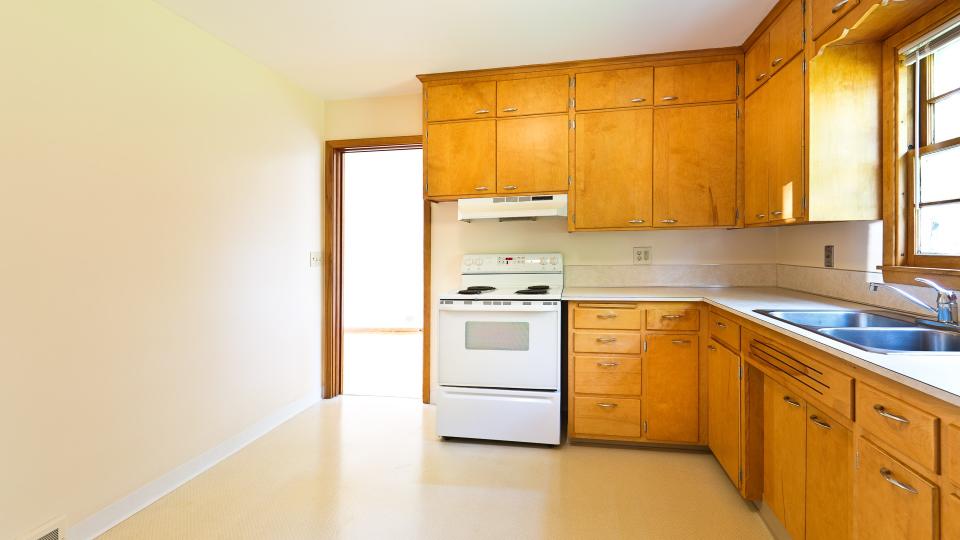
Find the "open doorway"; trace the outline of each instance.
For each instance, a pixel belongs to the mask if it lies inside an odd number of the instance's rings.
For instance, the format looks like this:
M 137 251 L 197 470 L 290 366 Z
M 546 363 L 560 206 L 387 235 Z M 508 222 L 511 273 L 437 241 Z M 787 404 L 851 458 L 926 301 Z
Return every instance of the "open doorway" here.
M 426 360 L 424 344 L 428 337 L 425 304 L 429 235 L 429 209 L 422 197 L 422 149 L 419 137 L 396 137 L 370 140 L 328 141 L 325 204 L 324 370 L 324 398 L 347 394 L 429 399 L 424 377 Z

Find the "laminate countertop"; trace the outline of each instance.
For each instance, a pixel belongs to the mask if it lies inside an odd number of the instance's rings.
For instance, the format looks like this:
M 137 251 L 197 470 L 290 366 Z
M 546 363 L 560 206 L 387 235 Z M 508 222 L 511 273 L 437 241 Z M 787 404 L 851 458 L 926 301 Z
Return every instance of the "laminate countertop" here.
M 623 288 L 602 287 L 592 288 L 571 287 L 564 289 L 562 299 L 569 301 L 664 301 L 703 302 L 733 313 L 743 318 L 797 340 L 870 371 L 956 406 L 960 406 L 960 354 L 945 353 L 923 354 L 906 354 L 902 353 L 884 354 L 869 352 L 853 347 L 814 332 L 756 313 L 757 309 L 839 309 L 876 310 L 880 308 L 779 288 L 729 287 L 657 287 Z

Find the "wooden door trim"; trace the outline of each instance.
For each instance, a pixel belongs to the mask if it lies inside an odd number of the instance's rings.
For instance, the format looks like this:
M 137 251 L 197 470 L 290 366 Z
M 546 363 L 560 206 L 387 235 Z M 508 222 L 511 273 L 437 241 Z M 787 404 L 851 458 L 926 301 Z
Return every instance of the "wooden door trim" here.
M 325 400 L 342 394 L 342 259 L 343 155 L 349 152 L 422 148 L 422 135 L 411 136 L 369 138 L 325 141 L 323 240 L 323 314 L 321 336 L 323 340 L 321 362 L 322 396 Z M 429 403 L 430 349 L 429 345 L 430 299 L 430 203 L 424 202 L 424 348 L 423 361 L 424 368 L 423 403 Z

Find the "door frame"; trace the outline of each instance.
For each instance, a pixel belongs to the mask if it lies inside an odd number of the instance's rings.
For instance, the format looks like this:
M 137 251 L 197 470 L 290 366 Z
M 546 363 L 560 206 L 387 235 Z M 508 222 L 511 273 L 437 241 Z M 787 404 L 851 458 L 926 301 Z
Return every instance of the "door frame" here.
M 323 301 L 321 374 L 322 378 L 322 398 L 329 399 L 342 394 L 342 345 L 343 327 L 342 323 L 343 219 L 343 157 L 345 153 L 382 150 L 397 150 L 422 148 L 422 135 L 372 138 L 325 141 L 324 181 L 323 252 Z M 423 325 L 423 403 L 430 403 L 430 235 L 431 209 L 429 201 L 424 200 L 423 207 L 424 246 L 423 261 L 424 280 Z

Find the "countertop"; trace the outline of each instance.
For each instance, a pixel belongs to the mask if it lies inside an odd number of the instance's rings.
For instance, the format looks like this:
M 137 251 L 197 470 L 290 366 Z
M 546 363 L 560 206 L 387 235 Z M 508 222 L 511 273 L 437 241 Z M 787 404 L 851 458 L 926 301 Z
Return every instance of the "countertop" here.
M 575 301 L 702 301 L 730 312 L 838 357 L 866 370 L 873 372 L 956 406 L 960 406 L 960 354 L 881 354 L 864 351 L 824 336 L 754 312 L 759 309 L 879 309 L 875 307 L 779 288 L 728 287 L 704 288 L 660 287 L 630 288 L 574 288 L 564 288 L 562 299 Z

